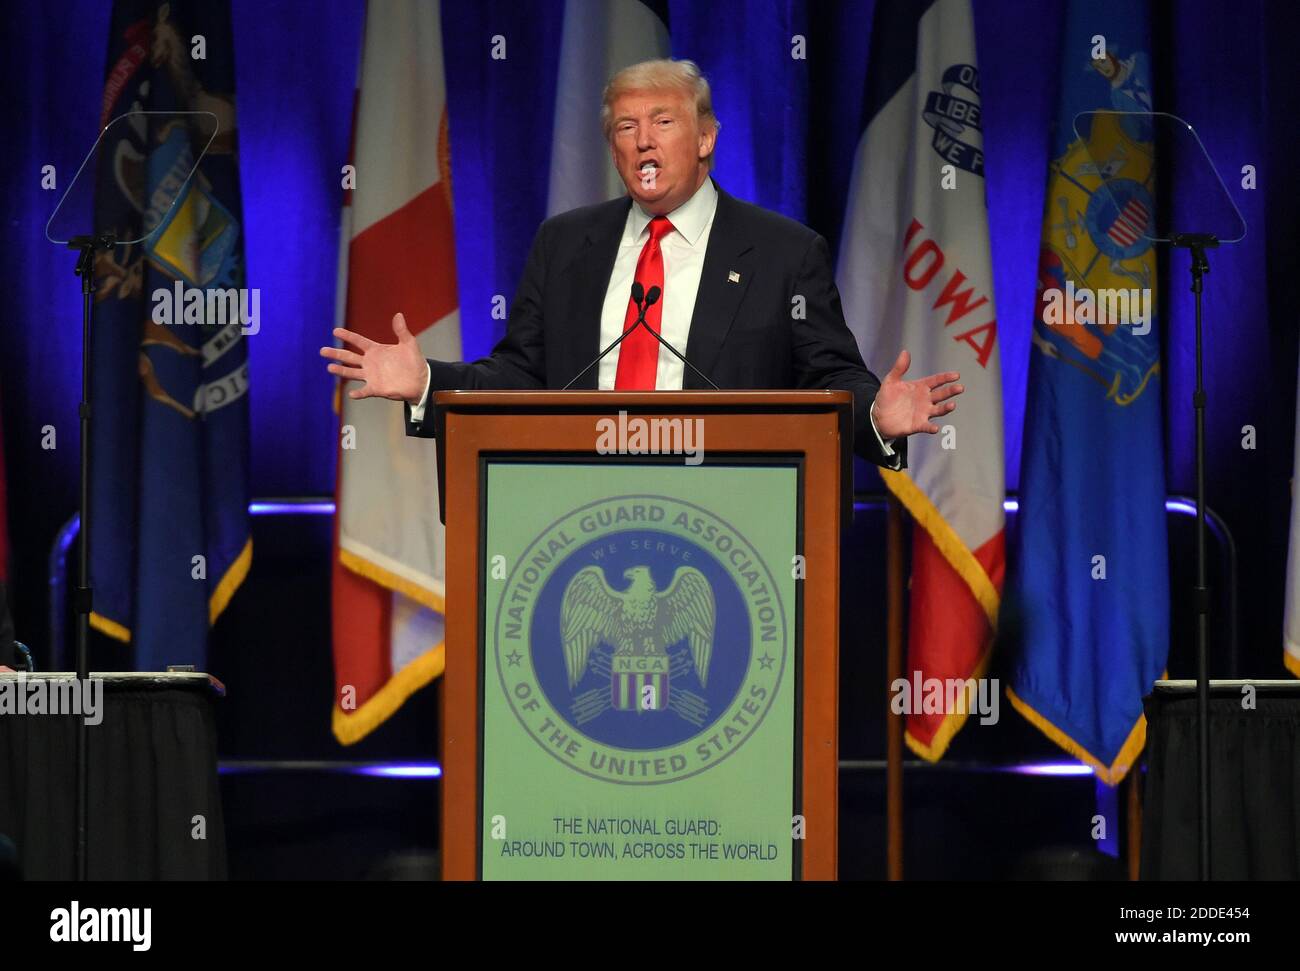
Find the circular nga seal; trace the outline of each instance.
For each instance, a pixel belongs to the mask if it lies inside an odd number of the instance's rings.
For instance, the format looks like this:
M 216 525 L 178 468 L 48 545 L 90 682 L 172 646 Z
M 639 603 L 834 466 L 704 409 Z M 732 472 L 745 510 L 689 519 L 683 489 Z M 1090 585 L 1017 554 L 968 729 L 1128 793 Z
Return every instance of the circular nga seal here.
M 789 650 L 785 604 L 770 568 L 745 537 L 722 518 L 697 504 L 659 495 L 627 495 L 586 504 L 555 521 L 530 543 L 508 577 L 491 632 L 500 688 L 525 731 L 552 756 L 584 775 L 619 784 L 660 784 L 690 777 L 722 762 L 754 734 L 778 694 Z

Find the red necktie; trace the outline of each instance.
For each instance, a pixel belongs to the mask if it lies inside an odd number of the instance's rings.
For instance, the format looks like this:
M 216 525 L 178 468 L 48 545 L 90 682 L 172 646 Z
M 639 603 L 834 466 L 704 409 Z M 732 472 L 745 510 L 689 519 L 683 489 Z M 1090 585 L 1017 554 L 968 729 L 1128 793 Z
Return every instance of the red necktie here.
M 620 344 L 615 383 L 615 390 L 655 390 L 659 342 L 642 328 L 638 327 Z M 634 279 L 642 284 L 644 291 L 647 295 L 652 287 L 658 287 L 661 292 L 659 299 L 646 310 L 645 321 L 655 333 L 659 333 L 663 305 L 664 269 L 660 240 L 675 228 L 666 216 L 656 216 L 649 223 L 650 235 L 638 259 Z M 639 317 L 636 303 L 629 298 L 629 305 L 625 316 L 624 331 L 631 327 Z

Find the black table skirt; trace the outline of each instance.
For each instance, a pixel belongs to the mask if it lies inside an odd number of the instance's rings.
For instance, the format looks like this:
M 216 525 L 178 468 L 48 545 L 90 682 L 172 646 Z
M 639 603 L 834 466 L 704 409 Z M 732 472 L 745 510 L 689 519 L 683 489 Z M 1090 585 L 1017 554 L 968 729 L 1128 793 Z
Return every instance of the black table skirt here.
M 203 690 L 164 687 L 115 689 L 105 688 L 102 723 L 88 728 L 91 770 L 89 778 L 88 875 L 94 880 L 225 879 L 226 849 L 217 770 L 216 737 L 212 698 Z M 73 716 L 5 715 L 0 716 L 0 832 L 14 841 L 25 879 L 71 879 L 75 877 L 75 751 L 78 720 Z
M 1300 880 L 1300 685 L 1258 689 L 1253 710 L 1243 708 L 1241 685 L 1216 685 L 1210 699 L 1211 821 L 1211 875 L 1216 880 Z M 1196 880 L 1199 868 L 1196 700 L 1193 692 L 1155 692 L 1144 701 L 1148 725 L 1141 867 L 1142 879 Z

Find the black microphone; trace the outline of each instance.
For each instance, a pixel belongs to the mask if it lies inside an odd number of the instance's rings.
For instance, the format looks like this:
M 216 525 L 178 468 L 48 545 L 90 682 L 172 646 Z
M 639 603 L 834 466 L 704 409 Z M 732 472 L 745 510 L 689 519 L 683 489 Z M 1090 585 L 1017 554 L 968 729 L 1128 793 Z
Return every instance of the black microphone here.
M 638 309 L 637 320 L 564 386 L 563 390 L 567 390 L 583 375 L 601 360 L 639 326 L 644 326 L 661 345 L 665 347 L 679 360 L 696 374 L 714 390 L 721 390 L 709 377 L 703 374 L 645 321 L 645 315 L 649 308 L 659 300 L 662 294 L 661 288 L 653 285 L 647 293 L 639 281 L 634 281 L 631 288 L 631 297 Z
M 566 391 L 580 378 L 598 363 L 640 325 L 644 323 L 644 316 L 652 301 L 647 302 L 642 284 L 638 281 L 634 281 L 631 287 L 631 297 L 638 309 L 638 316 L 636 321 L 622 332 L 619 337 L 600 352 L 597 357 L 576 374 L 561 390 Z M 658 300 L 659 288 L 653 287 L 654 300 Z
M 686 359 L 671 343 L 667 341 L 644 321 L 644 312 L 641 312 L 637 323 L 643 325 L 662 346 L 666 348 L 687 367 L 688 367 L 714 390 L 721 390 L 714 382 Z M 646 309 L 658 301 L 661 295 L 661 289 L 656 286 L 652 286 L 646 295 Z M 634 300 L 636 295 L 634 287 Z

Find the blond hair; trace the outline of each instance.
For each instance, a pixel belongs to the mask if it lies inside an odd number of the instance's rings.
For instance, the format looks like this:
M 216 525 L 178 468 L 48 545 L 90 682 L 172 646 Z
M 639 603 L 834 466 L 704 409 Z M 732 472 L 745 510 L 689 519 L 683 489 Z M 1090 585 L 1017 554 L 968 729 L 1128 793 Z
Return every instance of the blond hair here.
M 612 140 L 613 128 L 612 103 L 621 95 L 635 90 L 673 90 L 683 92 L 694 99 L 698 123 L 701 130 L 712 129 L 716 134 L 721 127 L 712 107 L 710 84 L 692 60 L 655 59 L 634 64 L 615 73 L 604 88 L 600 116 L 603 133 L 608 142 Z M 705 158 L 711 170 L 714 161 L 713 151 Z

